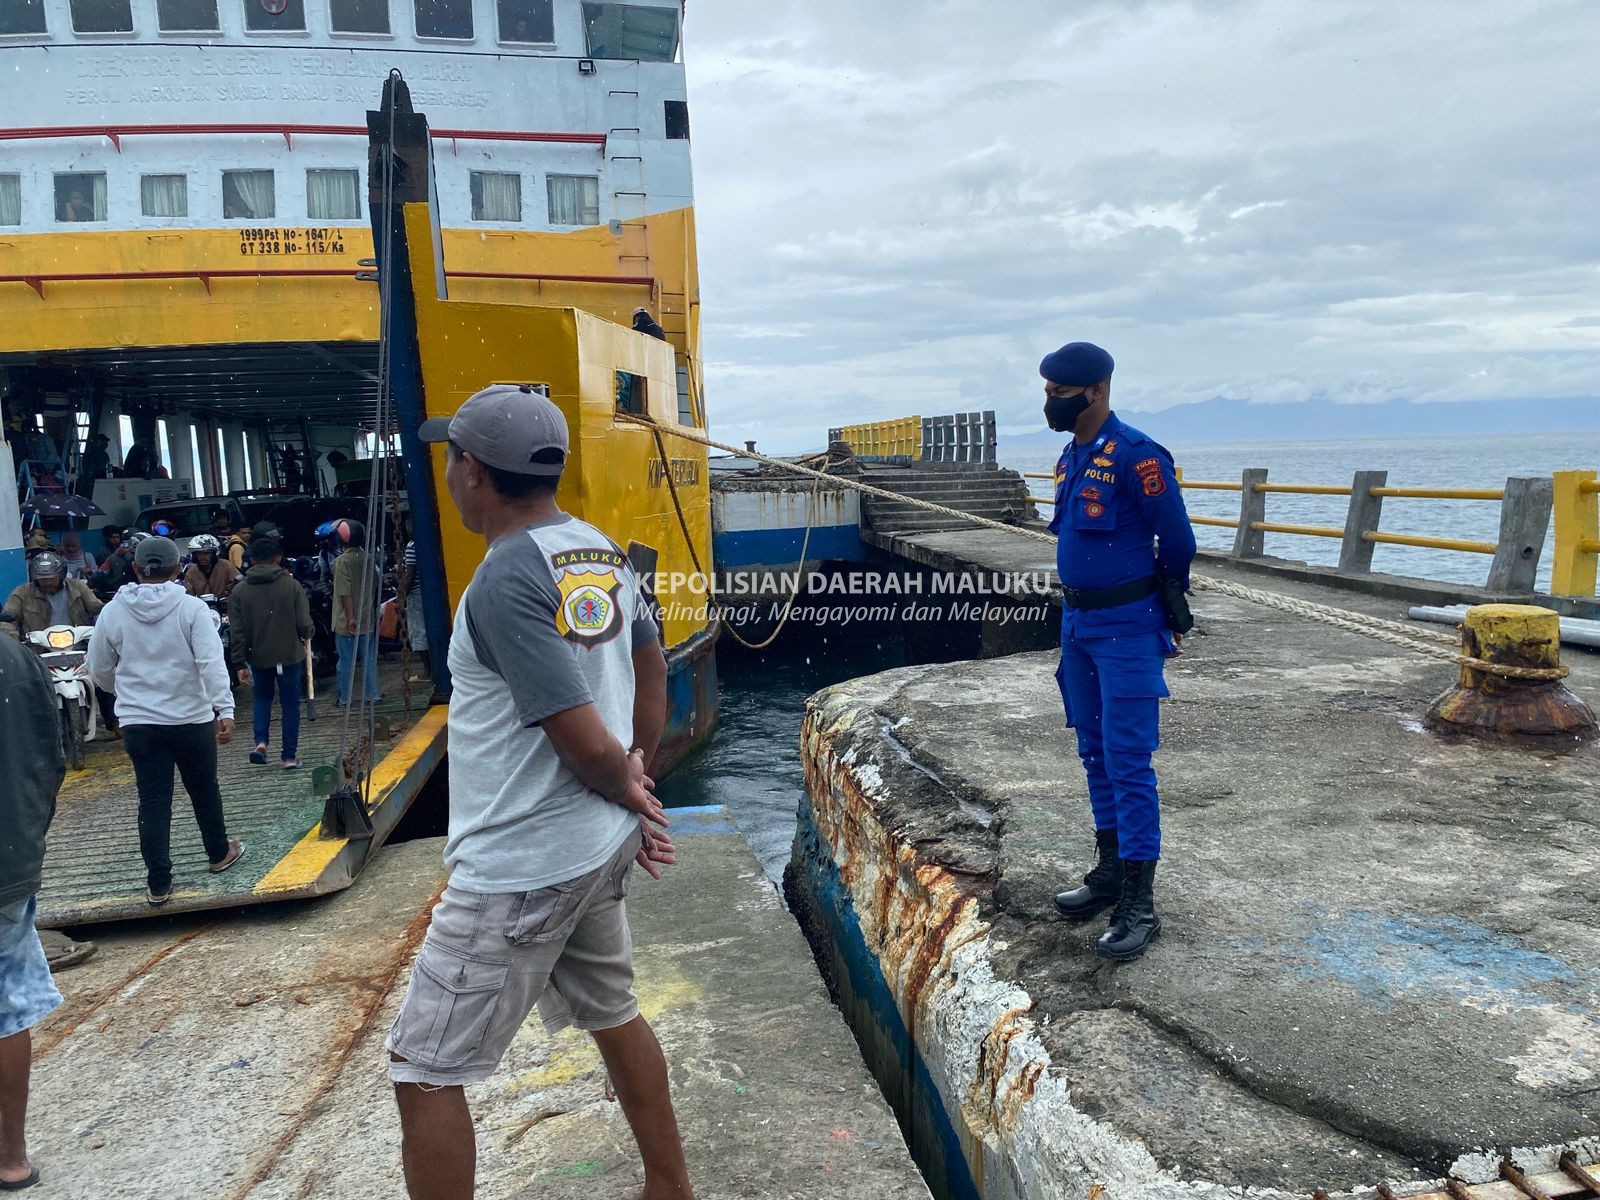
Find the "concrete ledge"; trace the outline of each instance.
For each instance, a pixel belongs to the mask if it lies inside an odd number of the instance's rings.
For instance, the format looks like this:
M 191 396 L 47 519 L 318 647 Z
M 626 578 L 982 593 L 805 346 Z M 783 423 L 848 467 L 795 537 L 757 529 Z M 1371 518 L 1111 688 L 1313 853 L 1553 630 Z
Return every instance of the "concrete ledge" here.
M 1054 919 L 1049 896 L 1085 869 L 1089 836 L 1082 777 L 1056 695 L 1051 654 L 887 672 L 820 692 L 809 704 L 802 740 L 808 796 L 785 885 L 862 1046 L 929 1175 L 953 1196 L 1002 1200 L 1057 1197 L 1306 1196 L 1315 1188 L 1367 1197 L 1381 1180 L 1403 1195 L 1438 1195 L 1443 1173 L 1474 1184 L 1494 1177 L 1503 1152 L 1531 1171 L 1551 1170 L 1563 1143 L 1591 1162 L 1600 1152 L 1600 978 L 1591 830 L 1600 820 L 1595 749 L 1562 755 L 1438 742 L 1409 724 L 1453 672 L 1365 639 L 1202 595 L 1201 628 L 1173 675 L 1162 768 L 1169 846 L 1158 888 L 1168 932 L 1145 961 L 1115 968 L 1091 954 L 1101 923 L 1071 926 Z M 1600 671 L 1580 660 L 1573 685 L 1592 696 Z M 1297 593 L 1331 603 L 1327 590 L 1301 586 Z

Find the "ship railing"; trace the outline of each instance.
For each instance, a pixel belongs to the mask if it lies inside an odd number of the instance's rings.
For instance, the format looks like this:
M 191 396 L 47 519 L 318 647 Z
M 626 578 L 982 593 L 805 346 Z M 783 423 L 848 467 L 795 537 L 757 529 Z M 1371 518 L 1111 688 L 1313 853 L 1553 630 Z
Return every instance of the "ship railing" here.
M 197 280 L 210 295 L 214 281 L 236 279 L 268 279 L 276 277 L 362 279 L 353 268 L 280 267 L 258 268 L 194 268 L 101 272 L 33 272 L 15 275 L 0 275 L 0 284 L 17 284 L 29 286 L 43 299 L 47 284 L 120 282 L 146 280 Z M 447 270 L 447 278 L 455 279 L 589 284 L 646 288 L 655 298 L 660 281 L 650 276 L 614 276 L 495 271 L 465 271 Z
M 1541 556 L 1554 517 L 1551 593 L 1564 596 L 1594 596 L 1600 555 L 1600 484 L 1595 471 L 1567 471 L 1548 476 L 1513 476 L 1501 488 L 1389 487 L 1386 470 L 1358 470 L 1350 485 L 1272 483 L 1265 468 L 1247 468 L 1239 481 L 1187 479 L 1177 472 L 1183 490 L 1237 492 L 1241 497 L 1238 517 L 1190 514 L 1191 524 L 1236 530 L 1232 554 L 1236 558 L 1264 558 L 1267 533 L 1320 538 L 1340 541 L 1339 571 L 1370 574 L 1376 545 L 1395 545 L 1492 556 L 1486 587 L 1493 591 L 1526 595 L 1534 590 Z M 1385 499 L 1498 502 L 1500 506 L 1499 537 L 1494 541 L 1394 532 L 1380 528 Z M 1267 498 L 1274 493 L 1348 498 L 1343 526 L 1287 523 L 1268 519 Z M 1035 504 L 1054 505 L 1054 496 L 1031 495 Z M 1054 480 L 1050 473 L 1024 472 L 1026 479 Z
M 993 409 L 931 417 L 912 416 L 835 428 L 829 431 L 830 442 L 842 441 L 848 444 L 858 459 L 880 462 L 996 466 L 996 419 Z

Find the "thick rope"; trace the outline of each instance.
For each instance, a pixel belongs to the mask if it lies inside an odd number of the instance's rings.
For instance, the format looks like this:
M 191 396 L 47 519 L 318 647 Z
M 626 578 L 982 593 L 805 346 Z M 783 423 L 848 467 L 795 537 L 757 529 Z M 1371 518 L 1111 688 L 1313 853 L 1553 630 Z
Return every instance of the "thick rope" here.
M 1568 667 L 1539 668 L 1504 665 L 1461 653 L 1448 634 L 1335 607 L 1297 599 L 1266 590 L 1195 574 L 1191 579 L 1196 589 L 1209 591 L 1312 620 L 1463 667 L 1506 678 L 1553 682 L 1571 674 Z M 963 522 L 1009 534 L 1019 535 L 1054 545 L 1056 538 L 1047 532 L 985 518 L 927 500 L 908 496 L 843 476 L 832 476 L 810 467 L 715 441 L 694 429 L 660 424 L 650 418 L 619 413 L 617 419 L 653 428 L 659 446 L 663 433 L 785 470 L 816 478 L 819 489 L 823 478 L 837 485 L 955 518 Z M 675 489 L 672 496 L 682 523 L 683 515 Z M 699 570 L 691 540 L 690 551 Z
M 821 472 L 813 488 L 812 499 L 800 553 L 800 560 L 795 572 L 796 586 L 785 601 L 782 614 L 777 624 L 768 637 L 758 643 L 752 643 L 743 636 L 733 624 L 725 619 L 725 606 L 712 587 L 712 575 L 706 572 L 701 563 L 687 524 L 686 516 L 672 476 L 671 467 L 662 434 L 664 427 L 657 425 L 653 430 L 658 453 L 682 534 L 696 572 L 706 580 L 711 599 L 723 628 L 744 648 L 754 651 L 764 650 L 773 644 L 788 622 L 798 590 L 798 581 L 804 570 L 813 523 L 813 516 L 822 481 Z

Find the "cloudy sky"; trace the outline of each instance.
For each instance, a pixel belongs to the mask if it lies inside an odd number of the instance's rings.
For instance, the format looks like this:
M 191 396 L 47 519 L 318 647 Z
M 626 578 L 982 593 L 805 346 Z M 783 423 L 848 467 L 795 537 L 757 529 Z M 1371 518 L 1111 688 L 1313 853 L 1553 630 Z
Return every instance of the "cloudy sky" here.
M 1415 400 L 1443 402 L 1600 396 L 1600 94 L 1592 84 L 1600 50 L 1600 5 L 1591 0 L 1349 0 L 1316 4 L 1295 0 L 787 0 L 689 0 L 686 47 L 694 128 L 708 393 L 714 433 L 780 451 L 818 445 L 830 423 L 993 407 L 1004 431 L 1042 428 L 1037 359 L 1064 340 L 1097 340 L 1116 355 L 1118 408 L 1145 411 L 1222 395 L 1261 402 Z

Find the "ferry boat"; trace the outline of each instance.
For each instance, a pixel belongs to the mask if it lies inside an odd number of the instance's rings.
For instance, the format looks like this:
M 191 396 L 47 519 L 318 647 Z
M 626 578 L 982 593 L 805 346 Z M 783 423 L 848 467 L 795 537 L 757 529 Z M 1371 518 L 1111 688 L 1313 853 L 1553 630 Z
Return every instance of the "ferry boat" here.
M 573 449 L 558 502 L 601 529 L 655 577 L 669 662 L 671 713 L 658 771 L 705 739 L 716 717 L 715 618 L 687 580 L 711 558 L 709 481 L 703 449 L 681 438 L 660 439 L 629 416 L 703 428 L 699 303 L 681 4 L 591 0 L 10 0 L 0 10 L 0 55 L 9 93 L 0 141 L 0 365 L 8 420 L 21 498 L 59 482 L 70 489 L 92 437 L 105 434 L 112 464 L 148 449 L 162 467 L 96 483 L 86 549 L 99 552 L 98 524 L 129 524 L 137 513 L 188 497 L 232 498 L 241 513 L 297 490 L 327 497 L 375 445 L 374 416 L 382 379 L 391 379 L 430 634 L 442 634 L 484 545 L 459 524 L 443 488 L 443 457 L 414 443 L 415 422 L 449 412 L 490 381 L 539 384 L 566 412 Z M 346 884 L 403 813 L 444 753 L 443 708 L 417 715 L 373 770 L 375 839 L 346 843 L 307 832 L 321 799 L 241 785 L 241 809 L 261 817 L 254 877 L 205 876 L 173 908 L 239 903 L 241 881 L 256 898 L 312 894 Z M 40 910 L 49 924 L 138 913 L 140 867 L 130 814 L 132 781 L 120 749 L 99 745 L 85 777 L 69 779 L 54 845 L 107 857 L 97 866 L 49 862 Z M 379 205 L 381 144 L 421 127 L 421 144 L 401 148 L 394 210 Z M 24 578 L 18 513 L 0 510 L 0 572 L 7 590 Z M 400 276 L 387 361 L 380 361 L 379 270 Z M 374 113 L 390 73 L 426 124 L 403 103 Z M 431 649 L 442 669 L 444 636 Z

